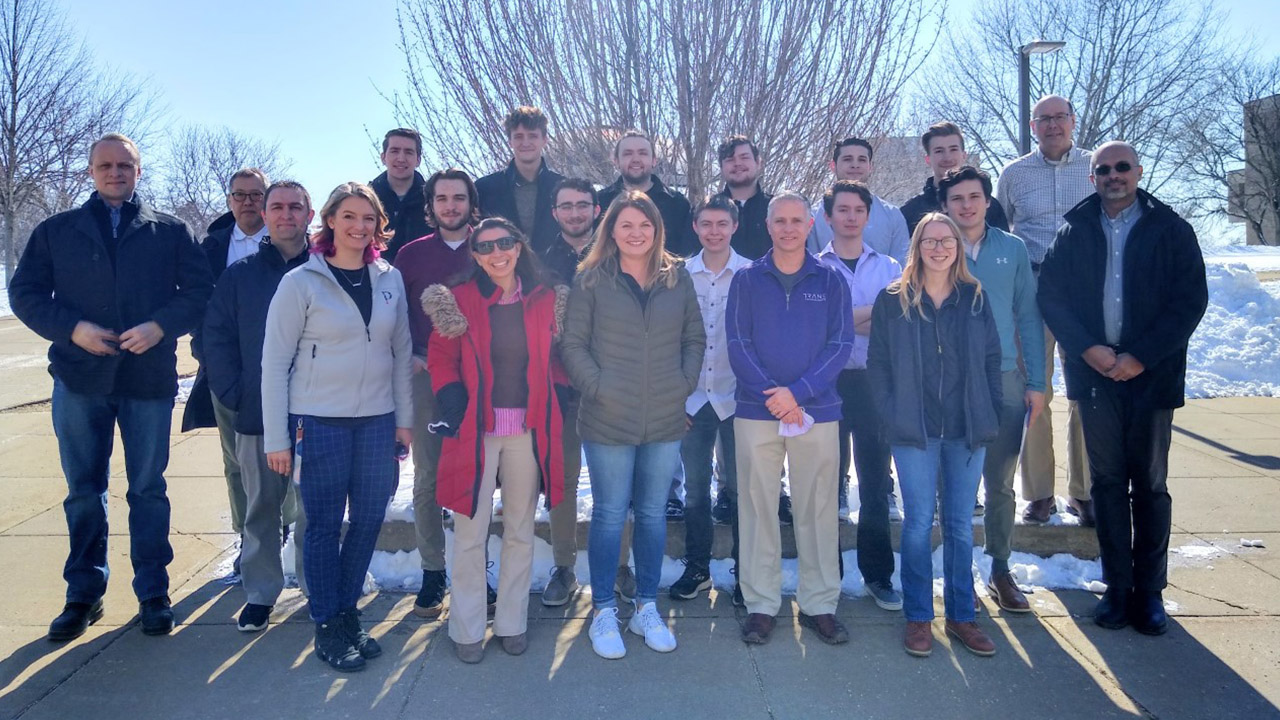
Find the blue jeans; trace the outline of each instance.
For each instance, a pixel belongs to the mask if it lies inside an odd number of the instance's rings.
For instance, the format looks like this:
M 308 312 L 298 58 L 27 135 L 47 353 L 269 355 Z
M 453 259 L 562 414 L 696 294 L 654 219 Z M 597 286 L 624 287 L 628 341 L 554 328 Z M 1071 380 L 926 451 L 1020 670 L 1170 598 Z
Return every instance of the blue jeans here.
M 139 399 L 74 393 L 55 378 L 52 399 L 52 422 L 69 491 L 63 504 L 68 524 L 70 552 L 64 568 L 68 602 L 94 603 L 105 594 L 109 572 L 107 557 L 108 527 L 107 512 L 109 467 L 115 428 L 118 424 L 124 449 L 128 489 L 125 497 L 129 506 L 130 558 L 134 574 L 133 589 L 139 601 L 167 596 L 169 583 L 167 567 L 174 557 L 169 541 L 170 507 L 164 474 L 168 461 L 173 398 Z
M 680 441 L 626 446 L 583 442 L 590 474 L 593 506 L 589 539 L 588 556 L 594 607 L 599 609 L 617 606 L 614 588 L 619 560 L 619 549 L 628 507 L 632 508 L 635 517 L 632 546 L 636 566 L 637 604 L 656 601 L 666 541 L 666 521 L 665 508 L 672 477 L 680 460 Z
M 734 416 L 721 420 L 708 402 L 692 418 L 692 423 L 681 444 L 681 456 L 685 472 L 686 493 L 685 504 L 686 558 L 689 565 L 705 570 L 709 568 L 714 534 L 711 511 L 710 489 L 713 471 L 713 452 L 718 437 L 721 444 L 720 464 L 730 486 L 736 487 L 736 453 L 733 428 Z M 735 543 L 732 556 L 737 558 L 737 521 L 735 513 L 733 524 Z
M 898 445 L 892 446 L 892 454 L 898 469 L 904 509 L 902 530 L 900 575 L 903 589 L 905 618 L 913 622 L 926 622 L 934 619 L 931 533 L 934 508 L 938 507 L 942 528 L 944 598 L 945 616 L 951 620 L 961 622 L 974 621 L 974 588 L 971 570 L 973 559 L 973 510 L 985 455 L 985 447 L 972 452 L 964 439 L 950 440 L 930 438 L 924 449 Z
M 380 533 L 388 501 L 398 485 L 398 466 L 395 456 L 395 414 L 389 414 L 330 424 L 309 416 L 303 416 L 300 493 L 308 523 L 304 539 L 305 572 L 309 593 L 309 612 L 316 623 L 327 622 L 343 610 L 354 609 L 361 595 L 366 574 Z M 344 510 L 348 520 L 347 533 L 342 536 Z M 299 417 L 290 415 L 290 428 L 296 427 Z

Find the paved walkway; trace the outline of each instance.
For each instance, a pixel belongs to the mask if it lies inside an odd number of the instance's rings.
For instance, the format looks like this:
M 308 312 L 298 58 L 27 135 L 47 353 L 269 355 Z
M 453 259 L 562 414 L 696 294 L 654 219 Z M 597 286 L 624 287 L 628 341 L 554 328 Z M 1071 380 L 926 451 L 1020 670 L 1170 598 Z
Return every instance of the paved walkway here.
M 1176 414 L 1170 485 L 1174 498 L 1175 546 L 1213 544 L 1223 552 L 1212 560 L 1175 563 L 1166 599 L 1177 606 L 1169 634 L 1159 639 L 1097 628 L 1089 619 L 1095 596 L 1080 591 L 1036 593 L 1037 615 L 1011 618 L 987 603 L 982 621 L 998 643 L 998 656 L 984 660 L 952 647 L 940 633 L 933 658 L 911 659 L 901 649 L 902 618 L 876 609 L 867 599 L 843 599 L 839 611 L 854 639 L 846 646 L 828 648 L 789 619 L 794 609 L 788 602 L 772 644 L 751 649 L 739 641 L 739 617 L 722 593 L 683 604 L 659 603 L 674 619 L 680 649 L 668 656 L 650 652 L 632 635 L 626 660 L 601 661 L 589 650 L 587 598 L 552 612 L 532 602 L 529 653 L 514 659 L 493 644 L 478 667 L 458 663 L 441 622 L 424 623 L 409 612 L 413 597 L 389 592 L 367 597 L 364 610 L 386 650 L 363 674 L 343 675 L 327 670 L 311 653 L 312 628 L 298 592 L 287 590 L 266 633 L 243 635 L 233 627 L 243 594 L 213 577 L 232 547 L 216 436 L 210 432 L 174 436 L 169 478 L 173 512 L 172 594 L 181 625 L 170 638 L 147 638 L 134 626 L 121 458 L 117 452 L 111 493 L 112 567 L 105 617 L 77 642 L 58 646 L 43 639 L 48 622 L 62 605 L 66 531 L 60 504 L 64 490 L 47 405 L 49 378 L 39 361 L 42 344 L 11 320 L 0 320 L 0 408 L 16 408 L 0 413 L 0 483 L 7 491 L 0 518 L 0 718 L 130 720 L 161 718 L 428 718 L 447 713 L 463 717 L 702 718 L 1089 717 L 1280 718 L 1280 444 L 1280 398 L 1195 401 Z M 1241 538 L 1263 540 L 1265 549 L 1239 547 Z

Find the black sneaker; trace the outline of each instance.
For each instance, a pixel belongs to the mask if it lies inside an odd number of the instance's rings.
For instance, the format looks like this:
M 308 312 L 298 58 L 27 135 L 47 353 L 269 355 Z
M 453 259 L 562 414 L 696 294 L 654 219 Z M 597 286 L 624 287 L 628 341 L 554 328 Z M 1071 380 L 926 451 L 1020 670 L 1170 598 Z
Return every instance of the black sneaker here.
M 336 617 L 326 623 L 316 623 L 315 644 L 315 655 L 336 670 L 347 672 L 362 670 L 365 666 L 365 660 L 356 649 L 341 626 L 341 620 Z
M 435 618 L 439 617 L 443 609 L 444 598 L 447 591 L 447 582 L 445 572 L 441 571 L 424 570 L 422 586 L 416 598 L 413 610 L 414 614 L 426 618 Z
M 793 516 L 791 498 L 786 494 L 782 494 L 779 498 L 778 515 L 780 525 L 789 526 L 793 525 Z
M 668 520 L 683 520 L 685 511 L 684 503 L 677 498 L 671 498 L 667 501 L 666 510 L 666 516 Z
M 712 587 L 712 581 L 708 570 L 693 564 L 687 564 L 682 576 L 670 586 L 670 594 L 673 599 L 688 600 L 696 598 L 699 593 L 708 590 Z
M 47 638 L 51 641 L 60 642 L 72 640 L 86 632 L 87 628 L 103 616 L 103 600 L 99 599 L 93 603 L 67 602 L 60 615 L 51 622 Z
M 169 598 L 164 596 L 144 600 L 140 603 L 139 616 L 143 633 L 147 635 L 167 635 L 174 629 L 175 621 Z
M 359 617 L 361 612 L 354 607 L 340 612 L 335 619 L 348 639 L 363 659 L 374 659 L 383 653 L 379 644 L 368 632 L 363 629 Z
M 741 608 L 746 608 L 745 600 L 742 594 L 740 584 L 738 580 L 738 572 L 736 566 L 729 571 L 734 577 L 734 584 L 731 601 L 734 607 Z
M 716 501 L 712 508 L 712 514 L 713 520 L 716 524 L 727 525 L 731 525 L 737 517 L 737 510 L 736 503 L 729 493 L 725 492 L 721 492 L 717 497 Z
M 497 601 L 497 590 L 490 584 L 486 583 L 487 614 L 491 618 L 495 616 Z
M 269 623 L 269 619 L 273 606 L 249 603 L 245 605 L 238 619 L 237 627 L 240 632 L 257 632 L 266 628 Z

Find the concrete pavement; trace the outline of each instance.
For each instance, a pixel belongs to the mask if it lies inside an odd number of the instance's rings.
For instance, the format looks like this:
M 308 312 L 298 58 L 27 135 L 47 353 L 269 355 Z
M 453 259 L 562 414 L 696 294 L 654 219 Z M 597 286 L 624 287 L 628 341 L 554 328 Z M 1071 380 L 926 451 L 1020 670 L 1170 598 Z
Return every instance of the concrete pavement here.
M 1280 718 L 1280 406 L 1280 399 L 1241 398 L 1192 402 L 1176 414 L 1170 485 L 1174 498 L 1174 547 L 1214 545 L 1221 551 L 1210 559 L 1174 556 L 1166 599 L 1175 608 L 1169 634 L 1159 638 L 1097 628 L 1089 619 L 1095 597 L 1082 591 L 1036 592 L 1034 616 L 1010 617 L 988 603 L 981 621 L 998 643 L 998 656 L 986 660 L 952 648 L 940 631 L 933 658 L 909 658 L 901 649 L 902 616 L 881 611 L 865 598 L 843 598 L 839 612 L 854 637 L 849 645 L 828 648 L 795 624 L 789 601 L 770 645 L 749 648 L 739 641 L 739 617 L 721 592 L 683 604 L 662 599 L 659 607 L 672 618 L 680 647 L 670 655 L 653 654 L 636 636 L 627 637 L 628 658 L 607 662 L 593 655 L 587 635 L 589 597 L 552 611 L 531 600 L 530 649 L 523 657 L 508 657 L 492 642 L 481 665 L 465 666 L 456 660 L 442 622 L 424 622 L 409 612 L 413 596 L 387 592 L 365 597 L 364 613 L 386 650 L 363 674 L 343 675 L 330 671 L 311 654 L 312 627 L 298 591 L 286 591 L 266 632 L 241 635 L 234 626 L 243 593 L 214 577 L 232 548 L 216 433 L 173 434 L 173 457 L 168 475 L 173 511 L 172 595 L 181 626 L 168 638 L 145 637 L 132 622 L 137 608 L 129 586 L 126 509 L 120 452 L 113 463 L 111 577 L 104 619 L 76 642 L 56 646 L 43 638 L 48 623 L 62 606 L 66 531 L 60 504 L 64 491 L 47 404 L 48 375 L 41 364 L 8 359 L 33 354 L 41 343 L 10 320 L 0 320 L 0 418 L 0 482 L 9 495 L 0 514 L 0 718 L 128 718 L 385 718 L 538 716 L 631 718 L 1065 717 Z M 1263 540 L 1265 548 L 1241 548 L 1240 538 Z

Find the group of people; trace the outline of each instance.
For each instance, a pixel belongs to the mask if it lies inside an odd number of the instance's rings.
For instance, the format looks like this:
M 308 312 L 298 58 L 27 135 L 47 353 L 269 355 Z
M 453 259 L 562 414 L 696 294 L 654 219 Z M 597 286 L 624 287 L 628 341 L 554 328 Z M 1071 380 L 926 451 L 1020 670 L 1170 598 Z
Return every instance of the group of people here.
M 1037 103 L 1031 120 L 1038 148 L 1005 167 L 998 183 L 968 162 L 960 127 L 938 122 L 921 136 L 931 178 L 901 210 L 870 192 L 874 146 L 857 136 L 836 140 L 830 155 L 835 181 L 815 204 L 796 192 L 764 193 L 759 149 L 747 136 L 731 136 L 717 148 L 724 189 L 696 206 L 658 178 L 655 142 L 641 131 L 622 132 L 613 149 L 619 180 L 605 188 L 554 173 L 543 158 L 549 123 L 537 107 L 517 107 L 504 122 L 514 157 L 504 169 L 477 180 L 458 168 L 421 176 L 422 139 L 413 129 L 392 129 L 382 142 L 383 173 L 369 184 L 343 183 L 322 204 L 316 233 L 311 198 L 302 185 L 242 169 L 229 182 L 228 213 L 199 244 L 181 221 L 155 210 L 133 192 L 142 167 L 137 147 L 125 135 L 104 135 L 89 152 L 95 193 L 83 207 L 49 218 L 35 230 L 9 288 L 14 313 L 52 343 L 53 420 L 68 485 L 67 601 L 48 637 L 71 640 L 99 617 L 107 579 L 105 504 L 113 426 L 125 444 L 134 583 L 144 633 L 170 632 L 168 506 L 163 475 L 176 388 L 176 338 L 190 331 L 201 369 L 183 427 L 219 427 L 245 595 L 239 630 L 265 629 L 284 583 L 280 547 L 292 526 L 319 657 L 338 670 L 357 670 L 382 650 L 361 623 L 358 601 L 401 460 L 413 455 L 415 523 L 423 576 L 413 613 L 439 618 L 449 595 L 448 633 L 462 662 L 481 662 L 488 617 L 503 651 L 525 652 L 538 497 L 550 508 L 554 568 L 540 600 L 562 606 L 577 592 L 577 483 L 584 454 L 592 481 L 590 645 L 604 659 L 626 655 L 619 601 L 634 605 L 625 627 L 658 653 L 676 649 L 676 636 L 657 605 L 673 479 L 684 478 L 686 568 L 668 594 L 686 601 L 711 588 L 712 484 L 733 532 L 734 604 L 744 608 L 743 641 L 768 643 L 782 600 L 780 516 L 793 525 L 798 563 L 798 622 L 832 645 L 850 639 L 836 612 L 844 570 L 838 537 L 853 465 L 858 491 L 857 566 L 876 605 L 905 615 L 904 649 L 929 656 L 935 638 L 931 533 L 936 510 L 942 529 L 945 632 L 973 653 L 991 656 L 997 647 L 975 620 L 981 606 L 972 581 L 973 516 L 983 482 L 989 595 L 1005 612 L 1031 611 L 1008 566 L 1016 512 L 1013 479 L 1021 460 L 1026 522 L 1046 522 L 1056 508 L 1048 403 L 1057 344 L 1070 400 L 1068 511 L 1097 528 L 1107 589 L 1094 614 L 1100 626 L 1161 634 L 1171 504 L 1165 481 L 1173 409 L 1182 405 L 1186 345 L 1207 304 L 1205 274 L 1194 232 L 1174 211 L 1138 187 L 1143 172 L 1136 149 L 1121 141 L 1084 151 L 1073 144 L 1074 110 L 1066 99 L 1050 95 Z M 503 529 L 496 588 L 485 570 L 494 492 L 501 492 Z M 902 496 L 901 586 L 895 589 L 890 529 L 894 466 Z M 453 515 L 452 553 L 446 564 L 444 511 Z

